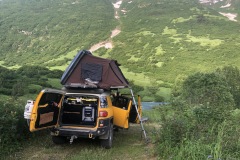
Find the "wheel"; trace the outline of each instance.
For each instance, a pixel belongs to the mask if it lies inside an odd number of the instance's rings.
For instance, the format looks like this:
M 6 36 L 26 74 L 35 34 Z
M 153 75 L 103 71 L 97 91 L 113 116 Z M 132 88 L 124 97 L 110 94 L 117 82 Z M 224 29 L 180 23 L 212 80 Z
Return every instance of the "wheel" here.
M 101 139 L 101 145 L 103 148 L 110 149 L 112 147 L 113 137 L 113 126 L 111 123 L 108 135 L 108 138 L 106 139 Z
M 116 126 L 114 126 L 113 129 L 116 133 L 117 132 L 119 131 L 119 128 Z
M 58 136 L 52 136 L 52 139 L 53 143 L 58 144 L 62 144 L 66 143 L 66 137 Z

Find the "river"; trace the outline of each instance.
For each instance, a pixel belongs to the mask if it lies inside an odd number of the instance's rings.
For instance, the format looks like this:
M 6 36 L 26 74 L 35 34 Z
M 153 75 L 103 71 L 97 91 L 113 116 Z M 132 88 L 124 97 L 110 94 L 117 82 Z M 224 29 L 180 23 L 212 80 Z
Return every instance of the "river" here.
M 156 106 L 158 106 L 158 107 L 167 103 L 163 102 L 142 102 L 142 108 L 143 110 L 147 110 L 151 109 Z

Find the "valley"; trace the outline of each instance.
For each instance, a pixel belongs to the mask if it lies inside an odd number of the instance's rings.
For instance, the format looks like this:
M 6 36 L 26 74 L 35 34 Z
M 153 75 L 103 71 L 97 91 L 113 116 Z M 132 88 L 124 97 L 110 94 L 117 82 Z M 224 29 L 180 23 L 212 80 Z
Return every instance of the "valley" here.
M 240 65 L 239 46 L 240 42 L 239 31 L 240 22 L 239 11 L 240 2 L 236 0 L 99 0 L 60 0 L 56 1 L 42 0 L 0 0 L 0 7 L 0 107 L 0 160 L 4 155 L 9 159 L 97 159 L 147 159 L 237 159 L 239 155 L 239 129 L 238 122 L 240 115 L 240 88 Z M 97 146 L 100 141 L 90 141 L 81 139 L 72 145 L 56 146 L 52 144 L 49 133 L 45 131 L 30 133 L 23 117 L 23 109 L 27 99 L 34 99 L 40 90 L 44 88 L 61 89 L 60 79 L 63 72 L 80 50 L 89 50 L 96 56 L 117 60 L 121 65 L 120 67 L 133 89 L 136 95 L 141 95 L 143 102 L 154 103 L 167 102 L 166 105 L 162 105 L 143 111 L 143 115 L 150 118 L 145 124 L 151 142 L 146 145 L 141 136 L 140 125 L 131 125 L 130 130 L 121 130 L 115 133 L 113 150 L 105 150 Z
M 94 55 L 106 58 L 115 59 L 122 65 L 121 68 L 131 82 L 138 73 L 138 79 L 133 83 L 140 84 L 145 88 L 138 93 L 144 95 L 148 95 L 147 85 L 152 84 L 161 90 L 166 92 L 157 91 L 157 95 L 169 100 L 171 87 L 177 77 L 191 74 L 198 71 L 207 72 L 230 64 L 238 67 L 240 58 L 236 49 L 240 40 L 237 35 L 239 26 L 237 12 L 233 6 L 237 5 L 237 1 L 192 1 L 184 0 L 182 4 L 176 0 L 176 4 L 155 0 L 150 3 L 142 1 L 136 1 L 124 0 L 112 1 L 106 5 L 102 0 L 95 3 L 90 3 L 86 0 L 66 3 L 60 1 L 55 5 L 60 7 L 50 6 L 43 2 L 38 2 L 37 7 L 31 7 L 34 2 L 25 5 L 17 14 L 9 12 L 21 6 L 24 2 L 19 2 L 12 0 L 11 3 L 6 1 L 2 1 L 0 7 L 2 7 L 1 16 L 9 18 L 3 18 L 0 25 L 1 29 L 0 37 L 2 43 L 0 65 L 12 69 L 17 69 L 24 65 L 43 65 L 52 70 L 58 69 L 64 71 L 70 62 L 79 50 L 86 49 L 92 51 Z M 61 21 L 57 15 L 53 13 L 54 9 L 66 16 L 70 13 L 69 8 L 75 11 L 73 15 Z M 93 12 L 87 10 L 86 5 L 100 6 Z M 29 18 L 27 12 L 34 14 L 33 18 Z M 144 100 L 157 101 L 156 99 L 148 98 Z M 34 18 L 38 18 L 39 22 L 33 22 Z M 27 21 L 26 25 L 22 25 L 21 21 Z M 175 11 L 169 11 L 164 8 L 171 8 Z M 48 14 L 53 15 L 49 18 L 44 18 Z M 9 5 L 9 10 L 4 9 Z M 44 7 L 44 13 L 40 10 Z M 17 20 L 16 25 L 13 19 Z M 7 23 L 9 19 L 12 23 Z M 179 3 L 179 7 L 175 6 Z

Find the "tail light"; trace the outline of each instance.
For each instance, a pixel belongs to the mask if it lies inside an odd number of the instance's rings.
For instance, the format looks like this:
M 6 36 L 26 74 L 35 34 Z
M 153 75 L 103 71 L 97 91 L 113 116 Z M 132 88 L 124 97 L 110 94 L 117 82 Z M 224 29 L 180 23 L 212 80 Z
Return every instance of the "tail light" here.
M 106 111 L 100 111 L 99 113 L 99 117 L 107 117 L 108 116 L 108 112 Z

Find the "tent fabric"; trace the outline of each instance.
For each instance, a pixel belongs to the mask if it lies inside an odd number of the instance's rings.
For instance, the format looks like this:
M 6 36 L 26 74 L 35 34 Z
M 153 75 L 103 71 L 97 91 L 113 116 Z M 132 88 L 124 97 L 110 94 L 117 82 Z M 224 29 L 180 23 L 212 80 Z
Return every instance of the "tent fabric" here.
M 66 87 L 70 87 L 91 88 L 100 88 L 104 89 L 117 88 L 129 87 L 129 84 L 119 67 L 119 65 L 116 60 L 105 59 L 103 58 L 97 57 L 92 55 L 90 51 L 87 51 L 83 50 L 78 53 L 72 61 L 66 70 L 63 74 L 61 80 L 61 84 L 65 86 Z

